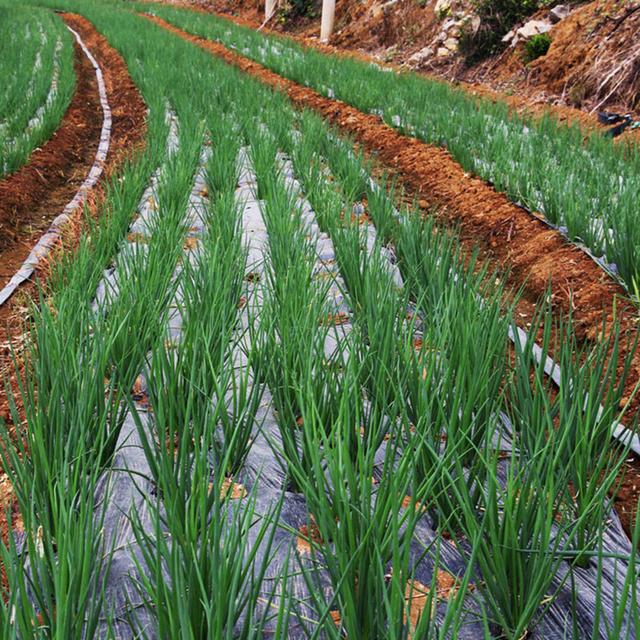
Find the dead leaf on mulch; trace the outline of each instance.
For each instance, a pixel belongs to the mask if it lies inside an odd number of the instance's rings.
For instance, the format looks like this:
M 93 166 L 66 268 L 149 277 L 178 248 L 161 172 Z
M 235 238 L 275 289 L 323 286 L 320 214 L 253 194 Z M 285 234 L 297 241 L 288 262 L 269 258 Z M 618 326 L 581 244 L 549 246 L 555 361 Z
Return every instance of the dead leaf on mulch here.
M 174 433 L 173 438 L 168 434 L 165 438 L 165 447 L 168 453 L 172 453 L 176 460 L 179 453 L 180 439 L 178 433 Z
M 341 626 L 341 616 L 339 611 L 337 610 L 330 610 L 329 614 L 333 621 L 336 626 L 339 627 Z
M 242 484 L 234 482 L 232 478 L 226 477 L 221 485 L 220 496 L 223 499 L 227 497 L 232 500 L 239 500 L 245 498 L 248 494 L 247 490 Z M 209 491 L 213 490 L 213 483 L 209 483 Z
M 429 600 L 431 587 L 423 584 L 416 580 L 409 580 L 406 585 L 405 592 L 405 599 L 408 605 L 409 619 L 412 627 L 415 628 Z M 460 588 L 460 583 L 458 579 L 448 572 L 439 568 L 436 577 L 436 594 L 431 603 L 432 609 L 431 614 L 434 614 L 436 605 L 438 600 L 443 601 L 456 596 Z M 469 584 L 467 589 L 471 592 L 475 590 L 475 585 Z
M 332 279 L 335 277 L 333 273 L 332 272 L 328 270 L 323 269 L 318 271 L 314 274 L 313 279 L 316 281 L 323 281 L 327 280 Z
M 412 506 L 414 507 L 416 511 L 426 512 L 427 508 L 425 504 L 417 502 L 414 503 L 412 496 L 406 495 L 402 500 L 401 507 L 406 509 Z
M 405 590 L 405 600 L 408 604 L 409 616 L 411 627 L 415 629 L 423 612 L 426 607 L 429 600 L 430 588 L 416 580 L 411 580 L 407 582 Z M 435 609 L 436 601 L 435 598 L 432 603 L 432 609 L 431 614 L 433 614 Z M 403 618 L 406 623 L 406 611 Z
M 326 326 L 332 325 L 336 326 L 344 324 L 350 322 L 350 318 L 348 314 L 344 312 L 339 312 L 335 314 L 328 313 L 320 322 L 321 325 Z
M 197 248 L 199 240 L 195 237 L 188 237 L 185 241 L 183 247 L 186 250 L 193 250 Z
M 351 214 L 351 222 L 356 223 L 360 226 L 371 223 L 371 219 L 367 213 L 364 212 L 357 215 L 354 213 Z
M 149 399 L 147 394 L 144 389 L 144 385 L 143 381 L 142 376 L 138 376 L 134 382 L 132 389 L 132 398 L 136 403 L 142 407 L 149 407 Z
M 429 602 L 431 587 L 423 584 L 416 580 L 409 580 L 406 585 L 405 590 L 405 601 L 407 605 L 410 623 L 412 630 L 416 627 L 424 610 Z M 459 581 L 451 574 L 444 570 L 439 569 L 436 578 L 436 593 L 431 602 L 432 611 L 431 615 L 435 614 L 435 608 L 438 601 L 444 601 L 456 596 L 460 587 Z M 341 616 L 339 610 L 333 610 L 328 613 L 337 627 L 341 627 Z M 467 590 L 471 592 L 475 590 L 475 585 L 469 584 Z M 406 624 L 406 610 L 403 619 Z M 408 637 L 413 638 L 411 631 Z
M 431 586 L 425 585 L 416 580 L 409 580 L 406 585 L 405 592 L 405 600 L 407 604 L 410 624 L 412 629 L 416 627 L 424 610 L 429 602 Z M 436 597 L 432 599 L 431 604 L 432 609 L 431 615 L 435 614 L 435 609 L 438 600 L 447 600 L 456 595 L 459 589 L 459 582 L 455 577 L 446 571 L 442 570 L 438 570 L 436 580 Z M 341 616 L 339 610 L 332 610 L 329 613 L 334 623 L 337 627 L 341 627 Z M 468 590 L 473 591 L 476 587 L 470 583 Z M 406 623 L 406 611 L 403 618 Z M 413 637 L 410 633 L 409 638 Z
M 141 244 L 149 244 L 151 237 L 139 232 L 130 232 L 127 237 L 128 242 L 132 243 Z
M 310 526 L 305 524 L 298 529 L 300 534 L 297 538 L 297 544 L 296 544 L 298 552 L 303 555 L 311 555 L 311 543 L 318 545 L 324 544 L 324 541 L 316 524 L 311 516 Z

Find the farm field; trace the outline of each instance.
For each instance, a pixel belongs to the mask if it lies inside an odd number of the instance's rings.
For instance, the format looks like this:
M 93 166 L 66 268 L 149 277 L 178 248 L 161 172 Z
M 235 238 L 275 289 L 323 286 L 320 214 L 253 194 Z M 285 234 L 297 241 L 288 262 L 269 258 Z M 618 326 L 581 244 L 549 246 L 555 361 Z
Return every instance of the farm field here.
M 523 119 L 499 104 L 478 102 L 450 86 L 318 51 L 205 14 L 164 5 L 84 0 L 43 0 L 0 8 L 5 85 L 0 93 L 0 177 L 0 222 L 38 212 L 39 224 L 14 224 L 14 236 L 1 239 L 0 319 L 4 322 L 0 408 L 2 528 L 0 638 L 105 638 L 612 639 L 640 638 L 637 507 L 640 466 L 637 330 L 640 275 L 637 198 L 640 158 L 637 147 L 544 119 Z
M 324 96 L 334 97 L 356 107 L 363 112 L 378 115 L 388 124 L 409 135 L 446 148 L 464 169 L 478 175 L 529 209 L 540 213 L 572 240 L 580 240 L 630 287 L 639 279 L 636 271 L 638 239 L 634 234 L 635 204 L 632 194 L 636 193 L 639 159 L 637 147 L 621 149 L 601 135 L 594 135 L 583 145 L 584 134 L 580 129 L 559 125 L 550 118 L 533 121 L 509 115 L 506 104 L 478 101 L 449 85 L 406 74 L 400 77 L 374 64 L 327 55 L 277 36 L 265 36 L 253 30 L 210 15 L 169 7 L 140 5 L 140 10 L 165 19 L 191 33 L 217 41 L 262 64 L 281 75 L 314 89 Z

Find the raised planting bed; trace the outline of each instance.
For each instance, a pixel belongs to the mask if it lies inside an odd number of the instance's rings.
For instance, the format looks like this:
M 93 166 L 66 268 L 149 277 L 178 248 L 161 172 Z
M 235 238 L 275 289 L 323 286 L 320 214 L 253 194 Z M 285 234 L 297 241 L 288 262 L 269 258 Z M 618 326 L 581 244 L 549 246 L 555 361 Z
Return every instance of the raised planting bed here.
M 0 98 L 0 177 L 13 172 L 24 164 L 33 150 L 49 137 L 56 129 L 71 99 L 74 88 L 73 55 L 72 39 L 59 18 L 50 12 L 39 9 L 29 10 L 23 7 L 11 7 L 3 2 L 0 6 L 1 23 L 0 41 L 2 48 L 0 52 L 0 70 L 3 80 L 3 92 Z

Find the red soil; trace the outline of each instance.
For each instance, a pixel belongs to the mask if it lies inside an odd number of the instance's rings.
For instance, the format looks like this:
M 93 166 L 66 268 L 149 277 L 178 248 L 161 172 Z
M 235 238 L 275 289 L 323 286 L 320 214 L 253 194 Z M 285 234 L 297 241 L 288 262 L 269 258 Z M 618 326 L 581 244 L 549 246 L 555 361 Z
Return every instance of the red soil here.
M 601 103 L 605 109 L 624 112 L 640 108 L 640 94 L 637 89 L 640 76 L 640 48 L 637 36 L 640 25 L 640 5 L 636 2 L 619 2 L 615 0 L 593 0 L 577 8 L 564 20 L 550 30 L 551 46 L 547 54 L 527 65 L 522 62 L 523 45 L 504 51 L 498 58 L 488 61 L 472 72 L 479 81 L 490 81 L 493 86 L 526 90 L 529 95 L 536 95 L 543 99 L 553 96 L 559 101 L 584 109 L 595 110 Z M 545 17 L 547 11 L 543 9 L 537 17 Z

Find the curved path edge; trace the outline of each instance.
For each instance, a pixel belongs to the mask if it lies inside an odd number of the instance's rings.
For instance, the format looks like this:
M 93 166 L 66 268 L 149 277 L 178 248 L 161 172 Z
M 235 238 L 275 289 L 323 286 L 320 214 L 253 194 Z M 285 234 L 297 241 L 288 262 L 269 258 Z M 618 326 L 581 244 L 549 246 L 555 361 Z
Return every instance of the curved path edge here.
M 99 144 L 92 167 L 84 181 L 72 199 L 65 207 L 62 213 L 55 218 L 49 228 L 36 244 L 20 268 L 0 292 L 0 307 L 8 300 L 23 282 L 28 281 L 42 260 L 47 257 L 60 236 L 62 229 L 68 222 L 72 214 L 83 205 L 89 192 L 97 183 L 103 172 L 109 149 L 111 135 L 112 117 L 102 70 L 94 57 L 86 46 L 78 32 L 67 25 L 67 29 L 71 32 L 93 67 L 95 71 L 101 107 L 103 114 L 103 120 Z

